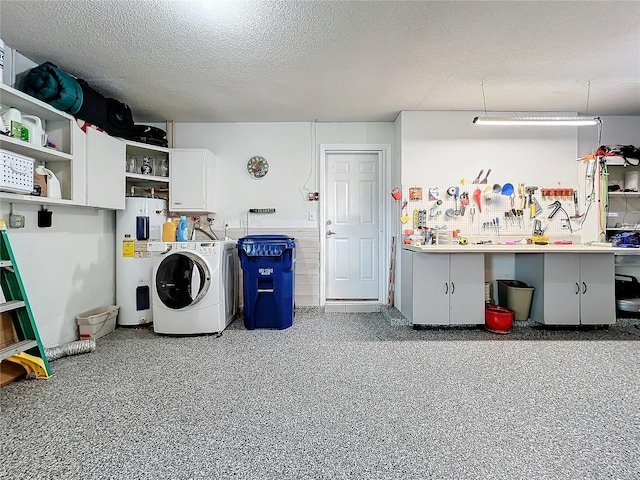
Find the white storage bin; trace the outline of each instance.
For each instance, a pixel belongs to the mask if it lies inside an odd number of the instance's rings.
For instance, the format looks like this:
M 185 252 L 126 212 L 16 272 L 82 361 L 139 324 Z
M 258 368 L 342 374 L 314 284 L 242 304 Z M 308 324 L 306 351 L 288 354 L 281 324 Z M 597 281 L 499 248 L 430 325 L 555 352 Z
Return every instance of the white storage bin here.
M 79 334 L 81 338 L 92 338 L 96 339 L 114 331 L 119 308 L 118 306 L 105 306 L 93 309 L 76 316 L 77 323 L 79 328 Z
M 22 194 L 31 194 L 34 187 L 34 169 L 35 159 L 1 149 L 0 148 L 0 191 Z

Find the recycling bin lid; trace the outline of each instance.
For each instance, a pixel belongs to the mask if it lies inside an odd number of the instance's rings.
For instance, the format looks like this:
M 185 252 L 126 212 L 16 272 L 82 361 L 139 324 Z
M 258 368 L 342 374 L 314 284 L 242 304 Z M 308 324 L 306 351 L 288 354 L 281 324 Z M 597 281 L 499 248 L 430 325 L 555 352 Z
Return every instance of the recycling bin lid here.
M 287 235 L 273 234 L 258 234 L 254 235 L 248 235 L 239 239 L 238 242 L 269 242 L 287 240 L 295 240 L 294 238 Z
M 251 235 L 240 238 L 237 243 L 236 248 L 249 256 L 278 256 L 282 255 L 285 249 L 293 249 L 296 245 L 295 238 L 285 235 Z

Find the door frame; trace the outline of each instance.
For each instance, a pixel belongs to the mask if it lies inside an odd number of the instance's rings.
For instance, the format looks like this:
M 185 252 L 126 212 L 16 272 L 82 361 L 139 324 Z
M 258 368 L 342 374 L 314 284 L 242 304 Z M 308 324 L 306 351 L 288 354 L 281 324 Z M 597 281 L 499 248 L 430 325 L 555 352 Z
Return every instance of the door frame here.
M 327 217 L 325 195 L 329 192 L 326 184 L 327 178 L 327 155 L 344 153 L 348 154 L 369 153 L 377 154 L 379 163 L 378 178 L 380 194 L 378 198 L 378 244 L 381 252 L 378 273 L 379 282 L 378 289 L 378 303 L 386 303 L 386 299 L 388 283 L 388 270 L 390 259 L 391 229 L 389 220 L 391 214 L 392 202 L 386 192 L 391 192 L 391 144 L 320 144 L 320 157 L 321 161 L 319 167 L 320 181 L 319 190 L 321 201 L 319 224 L 320 246 L 319 298 L 321 307 L 326 306 L 326 221 Z

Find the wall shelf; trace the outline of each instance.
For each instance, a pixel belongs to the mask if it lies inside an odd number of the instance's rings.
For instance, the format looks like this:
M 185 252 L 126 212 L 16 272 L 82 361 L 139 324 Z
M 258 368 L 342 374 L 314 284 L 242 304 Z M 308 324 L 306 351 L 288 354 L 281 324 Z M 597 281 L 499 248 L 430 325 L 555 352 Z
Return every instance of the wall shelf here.
M 126 176 L 127 179 L 133 179 L 140 180 L 144 182 L 167 184 L 169 183 L 169 177 L 157 176 L 131 173 L 127 173 Z
M 44 102 L 21 91 L 4 84 L 0 83 L 0 90 L 2 93 L 2 104 L 15 107 L 22 112 L 27 112 L 32 115 L 36 115 L 45 121 L 65 119 L 71 122 L 75 122 L 73 116 L 59 110 Z
M 77 206 L 82 206 L 70 200 L 28 195 L 23 195 L 4 192 L 0 192 L 0 199 L 6 202 L 17 203 L 26 203 L 46 205 L 54 205 Z
M 640 197 L 640 192 L 610 192 L 607 194 L 611 197 Z
M 129 140 L 125 140 L 125 144 L 127 145 L 127 154 L 137 156 L 141 156 L 150 155 L 152 151 L 168 154 L 170 150 L 168 147 L 163 147 Z M 167 155 L 164 156 L 167 157 Z
M 0 146 L 5 149 L 31 158 L 36 157 L 37 161 L 51 162 L 56 161 L 69 162 L 73 161 L 73 156 L 67 153 L 62 152 L 49 148 L 41 147 L 18 139 L 6 136 L 0 137 Z

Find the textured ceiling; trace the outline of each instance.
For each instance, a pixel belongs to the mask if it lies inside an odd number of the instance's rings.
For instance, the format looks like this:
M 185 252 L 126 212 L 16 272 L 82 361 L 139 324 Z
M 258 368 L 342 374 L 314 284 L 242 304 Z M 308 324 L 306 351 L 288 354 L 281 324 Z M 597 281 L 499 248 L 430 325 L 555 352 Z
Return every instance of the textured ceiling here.
M 184 122 L 349 121 L 392 121 L 401 110 L 484 110 L 481 82 L 483 81 L 488 111 L 572 111 L 602 115 L 640 115 L 640 2 L 590 1 L 549 2 L 427 1 L 235 1 L 72 1 L 0 1 L 0 35 L 5 43 L 36 62 L 51 61 L 73 75 L 86 79 L 96 90 L 130 104 L 137 122 L 179 121 Z

